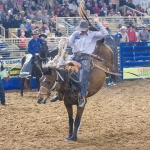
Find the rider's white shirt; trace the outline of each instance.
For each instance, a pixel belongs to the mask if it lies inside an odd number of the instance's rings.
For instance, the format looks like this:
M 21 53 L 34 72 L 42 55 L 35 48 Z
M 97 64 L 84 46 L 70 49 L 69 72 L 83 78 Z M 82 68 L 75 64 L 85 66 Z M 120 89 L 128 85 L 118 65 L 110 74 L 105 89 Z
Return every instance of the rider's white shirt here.
M 94 51 L 96 44 L 97 41 L 101 39 L 107 35 L 108 35 L 108 33 L 104 26 L 100 23 L 98 23 L 99 26 L 101 30 L 99 31 L 92 31 L 88 30 L 87 34 L 81 35 L 80 33 L 82 32 L 76 31 L 69 37 L 69 44 L 72 48 L 72 52 L 74 53 L 79 52 L 83 53 L 90 54 Z

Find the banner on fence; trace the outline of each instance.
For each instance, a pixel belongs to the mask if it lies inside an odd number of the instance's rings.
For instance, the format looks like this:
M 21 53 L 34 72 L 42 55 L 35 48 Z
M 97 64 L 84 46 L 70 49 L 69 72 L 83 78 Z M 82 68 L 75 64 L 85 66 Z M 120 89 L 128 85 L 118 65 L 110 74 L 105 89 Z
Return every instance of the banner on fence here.
M 141 77 L 142 78 L 150 78 L 150 67 L 140 67 L 136 68 L 123 68 L 123 79 L 136 79 L 137 77 L 137 79 Z M 137 76 L 130 74 L 131 73 L 138 75 L 139 76 Z M 129 71 L 130 73 L 128 73 Z
M 10 79 L 7 83 L 4 79 L 2 82 L 3 85 L 5 90 L 21 89 L 21 78 L 19 78 L 20 71 L 22 66 L 21 65 L 21 58 L 17 58 L 19 59 L 12 59 L 0 60 L 4 66 L 7 71 L 10 71 L 9 73 L 10 77 Z M 30 84 L 32 88 L 36 88 L 36 82 L 35 78 L 33 78 L 30 80 Z
M 8 72 L 10 69 L 9 76 L 10 74 L 10 78 L 18 78 L 20 73 L 21 67 L 21 59 L 20 58 L 18 59 L 14 59 L 0 60 L 4 66 L 4 67 Z

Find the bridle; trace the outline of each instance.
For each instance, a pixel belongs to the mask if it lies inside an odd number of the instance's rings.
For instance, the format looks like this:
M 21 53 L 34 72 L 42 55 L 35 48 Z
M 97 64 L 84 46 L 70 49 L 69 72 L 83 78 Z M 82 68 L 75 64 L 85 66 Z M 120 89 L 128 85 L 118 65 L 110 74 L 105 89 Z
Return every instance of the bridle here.
M 51 92 L 55 90 L 57 86 L 59 78 L 63 81 L 64 81 L 63 77 L 61 76 L 59 72 L 55 69 L 56 75 L 56 79 L 52 87 L 49 89 L 43 86 L 40 87 L 41 91 L 42 89 L 47 92 L 43 93 L 39 91 L 39 95 L 37 96 L 42 95 L 47 95 L 47 98 L 50 96 Z

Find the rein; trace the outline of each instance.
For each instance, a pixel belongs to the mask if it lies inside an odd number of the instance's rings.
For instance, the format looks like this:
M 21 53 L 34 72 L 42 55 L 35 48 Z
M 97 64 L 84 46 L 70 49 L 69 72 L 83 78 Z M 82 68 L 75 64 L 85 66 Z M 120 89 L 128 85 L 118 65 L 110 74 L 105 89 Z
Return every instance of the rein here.
M 93 66 L 97 68 L 98 68 L 106 73 L 111 74 L 117 76 L 122 76 L 122 74 L 118 73 L 113 73 L 115 72 L 108 71 L 97 65 L 93 63 Z
M 104 59 L 97 55 L 91 54 L 89 54 L 89 55 L 98 60 L 101 61 L 106 65 L 107 65 L 108 69 L 109 67 L 110 65 L 113 69 L 115 67 L 109 63 Z
M 42 60 L 48 59 L 46 58 L 42 58 L 39 54 L 39 58 Z

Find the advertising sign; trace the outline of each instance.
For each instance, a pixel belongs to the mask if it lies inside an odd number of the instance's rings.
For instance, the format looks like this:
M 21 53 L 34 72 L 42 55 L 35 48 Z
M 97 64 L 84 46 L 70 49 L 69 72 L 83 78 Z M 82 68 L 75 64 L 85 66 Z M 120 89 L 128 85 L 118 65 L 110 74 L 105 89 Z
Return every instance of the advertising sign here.
M 143 78 L 150 78 L 150 67 L 139 67 L 137 68 L 123 68 L 123 79 L 137 79 L 140 78 L 138 79 Z M 138 76 L 132 75 L 134 74 L 136 74 Z M 132 73 L 133 73 L 133 74 L 129 74 Z
M 4 66 L 4 68 L 8 71 L 9 71 L 10 79 L 7 83 L 5 80 L 2 80 L 2 83 L 5 90 L 21 89 L 21 78 L 19 78 L 20 71 L 22 66 L 21 65 L 21 58 L 17 58 L 19 59 L 12 59 L 0 60 Z M 36 82 L 35 78 L 31 78 L 30 83 L 30 84 L 32 88 L 36 88 Z
M 11 79 L 12 78 L 18 78 L 20 73 L 21 67 L 21 58 L 17 59 L 14 59 L 0 60 L 4 66 L 4 67 L 7 71 L 11 71 L 9 73 Z

